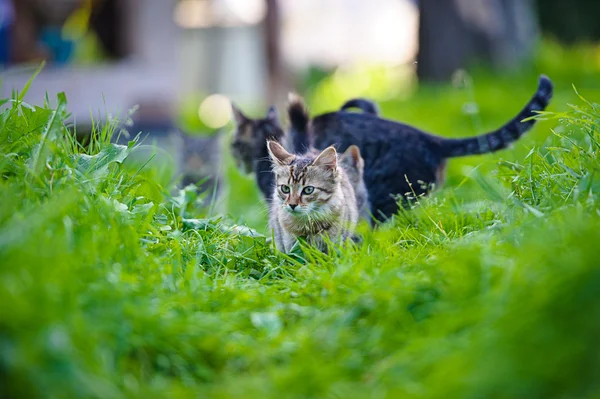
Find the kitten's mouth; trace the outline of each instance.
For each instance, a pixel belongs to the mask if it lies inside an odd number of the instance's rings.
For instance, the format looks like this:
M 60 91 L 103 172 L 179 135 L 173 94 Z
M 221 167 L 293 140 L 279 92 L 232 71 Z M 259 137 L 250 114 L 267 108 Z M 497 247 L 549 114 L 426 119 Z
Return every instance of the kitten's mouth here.
M 301 209 L 297 207 L 298 208 L 293 209 L 288 206 L 285 207 L 285 208 L 287 212 L 291 215 L 296 217 L 300 216 L 304 216 L 305 214 Z

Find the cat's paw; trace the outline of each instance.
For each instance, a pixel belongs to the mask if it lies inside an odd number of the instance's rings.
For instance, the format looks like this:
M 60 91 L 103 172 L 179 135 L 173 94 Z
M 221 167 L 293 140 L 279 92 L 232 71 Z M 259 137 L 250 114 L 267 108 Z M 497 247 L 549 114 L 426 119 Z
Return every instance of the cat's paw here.
M 352 234 L 350 237 L 350 240 L 355 244 L 362 244 L 363 240 L 362 236 L 356 234 Z

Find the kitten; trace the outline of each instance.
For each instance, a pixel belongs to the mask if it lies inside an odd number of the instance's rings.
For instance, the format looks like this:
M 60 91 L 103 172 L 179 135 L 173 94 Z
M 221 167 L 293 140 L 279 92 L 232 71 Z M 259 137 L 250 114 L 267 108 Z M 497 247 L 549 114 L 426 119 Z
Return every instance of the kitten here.
M 260 190 L 264 198 L 269 202 L 273 191 L 274 180 L 271 169 L 267 147 L 267 140 L 275 141 L 286 147 L 298 148 L 297 153 L 302 153 L 310 149 L 309 145 L 303 146 L 301 142 L 288 146 L 289 136 L 285 134 L 279 122 L 275 108 L 271 107 L 263 119 L 253 119 L 248 117 L 236 106 L 232 103 L 232 107 L 236 129 L 231 145 L 231 149 L 239 169 L 246 173 L 254 172 Z M 356 98 L 350 100 L 343 104 L 340 110 L 345 111 L 352 108 L 357 108 L 366 113 L 378 114 L 377 107 L 367 99 Z
M 446 138 L 429 134 L 409 125 L 383 119 L 370 114 L 332 112 L 315 117 L 311 122 L 301 99 L 297 99 L 289 104 L 288 110 L 291 126 L 292 142 L 299 145 L 293 150 L 301 150 L 307 147 L 322 149 L 334 144 L 342 152 L 351 145 L 356 145 L 360 148 L 365 164 L 364 178 L 371 204 L 371 212 L 378 220 L 382 221 L 398 212 L 398 195 L 404 204 L 408 198 L 427 194 L 434 185 L 439 185 L 444 181 L 446 164 L 449 158 L 494 152 L 506 148 L 534 126 L 536 119 L 524 120 L 536 115 L 536 111 L 543 111 L 549 103 L 553 93 L 553 85 L 550 79 L 542 75 L 539 79 L 538 87 L 533 97 L 515 117 L 499 129 L 486 134 L 465 138 Z
M 329 147 L 320 152 L 311 151 L 303 155 L 290 154 L 277 142 L 269 141 L 267 146 L 272 162 L 276 184 L 270 209 L 269 225 L 273 230 L 277 249 L 287 253 L 292 249 L 298 238 L 304 238 L 307 242 L 323 251 L 327 251 L 327 241 L 340 242 L 352 237 L 359 215 L 353 186 L 340 160 L 334 147 Z M 350 147 L 348 156 L 352 158 L 361 156 L 357 147 Z
M 357 146 L 351 145 L 345 151 L 340 158 L 340 165 L 344 170 L 354 190 L 355 199 L 360 218 L 369 221 L 371 220 L 370 213 L 370 204 L 368 195 L 368 191 L 364 182 L 364 161 Z

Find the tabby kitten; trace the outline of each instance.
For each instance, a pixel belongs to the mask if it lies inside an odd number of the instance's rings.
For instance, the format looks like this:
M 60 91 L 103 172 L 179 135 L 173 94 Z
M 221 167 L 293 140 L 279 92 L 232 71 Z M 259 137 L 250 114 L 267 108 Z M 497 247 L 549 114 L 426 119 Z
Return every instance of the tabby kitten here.
M 506 148 L 534 126 L 536 119 L 529 119 L 546 108 L 552 96 L 553 86 L 550 79 L 542 75 L 535 94 L 522 110 L 513 119 L 497 130 L 478 136 L 454 139 L 429 134 L 409 125 L 383 119 L 369 113 L 351 113 L 333 112 L 317 116 L 311 121 L 301 100 L 291 102 L 288 108 L 294 151 L 301 151 L 305 148 L 323 149 L 334 144 L 339 151 L 343 151 L 351 145 L 356 145 L 360 148 L 365 164 L 364 180 L 368 190 L 372 213 L 378 220 L 382 221 L 398 212 L 398 196 L 405 204 L 407 198 L 427 194 L 433 186 L 441 184 L 444 180 L 446 165 L 449 158 L 494 152 Z
M 236 129 L 231 145 L 231 150 L 239 168 L 246 173 L 254 172 L 259 188 L 265 199 L 269 202 L 273 191 L 274 178 L 271 169 L 267 147 L 267 140 L 277 141 L 286 148 L 289 136 L 285 134 L 279 122 L 275 108 L 271 107 L 264 118 L 258 119 L 249 118 L 236 106 L 232 103 L 232 107 Z M 377 106 L 368 100 L 360 98 L 354 98 L 341 105 L 340 112 L 355 108 L 367 113 L 377 114 Z M 303 143 L 296 143 L 289 146 L 295 148 L 295 153 L 303 153 L 310 148 L 309 144 L 303 147 Z M 363 195 L 366 196 L 366 188 Z
M 341 163 L 334 147 L 328 147 L 319 153 L 311 151 L 303 155 L 290 154 L 277 142 L 269 141 L 267 145 L 272 162 L 276 185 L 270 209 L 269 225 L 273 230 L 277 250 L 288 253 L 299 238 L 304 238 L 307 242 L 323 251 L 327 251 L 327 241 L 340 242 L 352 237 L 359 215 L 353 186 Z M 358 149 L 354 147 L 349 150 L 349 158 L 360 157 Z

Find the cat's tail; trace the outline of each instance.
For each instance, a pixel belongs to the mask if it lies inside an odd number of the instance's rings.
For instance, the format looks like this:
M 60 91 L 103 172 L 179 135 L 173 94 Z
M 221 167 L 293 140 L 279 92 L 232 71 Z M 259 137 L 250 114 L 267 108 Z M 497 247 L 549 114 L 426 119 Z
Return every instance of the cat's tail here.
M 301 97 L 293 93 L 289 93 L 289 102 L 287 110 L 290 123 L 290 133 L 292 141 L 292 148 L 294 153 L 301 154 L 306 152 L 311 147 L 311 143 L 309 127 L 310 119 L 308 112 Z
M 443 138 L 441 143 L 442 156 L 447 157 L 455 157 L 487 153 L 497 151 L 506 148 L 518 139 L 535 125 L 537 119 L 527 119 L 536 115 L 538 111 L 542 111 L 548 106 L 553 94 L 553 85 L 551 80 L 543 74 L 539 78 L 538 87 L 534 95 L 524 108 L 519 113 L 519 114 L 499 129 L 486 134 L 467 138 L 457 139 L 449 139 Z
M 341 106 L 340 111 L 346 111 L 350 109 L 355 108 L 359 109 L 367 114 L 371 114 L 376 116 L 379 115 L 379 111 L 377 105 L 373 102 L 369 100 L 362 98 L 354 98 L 346 102 Z

